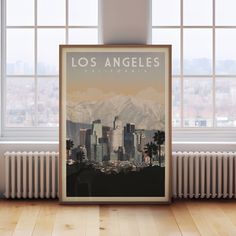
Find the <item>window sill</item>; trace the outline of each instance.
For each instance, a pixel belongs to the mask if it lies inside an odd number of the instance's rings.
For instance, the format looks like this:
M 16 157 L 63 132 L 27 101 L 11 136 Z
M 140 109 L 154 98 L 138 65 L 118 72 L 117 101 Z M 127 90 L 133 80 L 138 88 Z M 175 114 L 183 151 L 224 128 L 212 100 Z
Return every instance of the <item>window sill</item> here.
M 41 145 L 44 144 L 49 145 L 47 144 L 51 145 L 49 144 L 55 145 L 59 145 L 59 142 L 57 141 L 31 141 L 33 140 L 29 141 L 25 140 L 26 141 L 20 141 L 10 140 L 12 141 L 4 140 L 0 140 L 0 145 L 3 144 L 27 144 L 25 145 L 29 144 L 33 144 L 31 145 L 37 144 Z
M 200 143 L 209 144 L 214 144 L 235 143 L 236 141 L 236 128 L 183 128 L 173 128 L 172 139 L 174 143 L 189 143 L 202 144 Z

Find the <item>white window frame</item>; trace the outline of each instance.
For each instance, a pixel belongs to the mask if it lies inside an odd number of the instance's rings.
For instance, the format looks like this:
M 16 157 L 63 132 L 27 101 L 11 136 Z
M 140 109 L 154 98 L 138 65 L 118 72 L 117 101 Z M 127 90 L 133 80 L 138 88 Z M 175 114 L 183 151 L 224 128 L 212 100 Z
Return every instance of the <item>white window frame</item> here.
M 1 103 L 0 114 L 1 112 L 0 121 L 0 140 L 16 140 L 49 141 L 58 141 L 59 131 L 59 127 L 13 127 L 6 127 L 4 113 L 6 109 L 6 103 L 5 99 L 6 95 L 6 86 L 5 82 L 7 77 L 29 77 L 34 78 L 35 86 L 35 90 L 36 96 L 37 94 L 37 78 L 48 77 L 59 78 L 59 75 L 38 75 L 37 70 L 37 35 L 38 29 L 65 29 L 65 43 L 67 44 L 69 41 L 69 29 L 98 29 L 98 25 L 90 26 L 69 26 L 69 0 L 65 0 L 65 25 L 57 26 L 52 25 L 46 26 L 41 26 L 37 25 L 37 0 L 34 0 L 34 26 L 6 26 L 6 0 L 2 0 L 0 4 L 1 18 L 0 26 L 1 32 L 0 38 L 1 42 L 1 46 L 0 51 L 1 55 L 0 76 L 0 95 Z M 6 29 L 34 29 L 35 44 L 34 49 L 34 62 L 35 60 L 34 68 L 35 66 L 34 74 L 30 75 L 7 75 L 5 70 L 6 66 Z M 37 119 L 37 96 L 35 97 L 36 121 Z
M 215 70 L 215 33 L 216 29 L 236 29 L 236 26 L 215 26 L 215 14 L 216 10 L 215 5 L 215 0 L 212 0 L 212 12 L 213 10 L 212 19 L 212 25 L 201 25 L 187 26 L 183 24 L 183 6 L 184 0 L 180 0 L 180 25 L 176 26 L 169 25 L 167 26 L 156 26 L 152 25 L 152 29 L 180 29 L 180 74 L 178 75 L 173 74 L 172 78 L 180 78 L 181 100 L 180 111 L 181 123 L 180 127 L 173 127 L 173 131 L 172 134 L 174 143 L 175 142 L 236 142 L 236 127 L 216 127 L 215 124 L 215 79 L 219 77 L 220 78 L 230 78 L 234 77 L 236 80 L 236 75 L 216 75 Z M 203 77 L 208 78 L 212 78 L 213 84 L 213 97 L 212 95 L 213 103 L 213 127 L 206 127 L 202 128 L 196 127 L 183 127 L 183 90 L 184 78 L 192 78 L 194 77 L 198 78 Z M 212 69 L 212 73 L 209 75 L 184 75 L 183 66 L 183 60 L 184 62 L 183 54 L 183 50 L 184 44 L 183 39 L 184 29 L 212 29 L 212 62 L 213 60 Z

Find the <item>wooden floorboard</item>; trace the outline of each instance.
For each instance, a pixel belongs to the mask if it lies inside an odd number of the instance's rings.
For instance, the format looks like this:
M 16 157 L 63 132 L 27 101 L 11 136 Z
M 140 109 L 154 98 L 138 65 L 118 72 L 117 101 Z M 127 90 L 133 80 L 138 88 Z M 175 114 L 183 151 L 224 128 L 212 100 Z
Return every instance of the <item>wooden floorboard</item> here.
M 189 211 L 185 202 L 182 202 L 182 204 L 176 203 L 171 205 L 171 209 L 175 218 L 177 224 L 183 236 L 195 236 L 200 235 L 200 233 Z
M 236 200 L 182 200 L 175 201 L 170 205 L 95 205 L 59 205 L 57 201 L 25 201 L 0 200 L 0 236 L 26 236 L 30 235 L 37 236 L 62 236 L 72 235 L 81 236 L 164 236 L 166 235 L 177 236 L 181 235 L 186 236 L 195 236 L 199 235 L 206 236 L 227 236 L 236 235 Z

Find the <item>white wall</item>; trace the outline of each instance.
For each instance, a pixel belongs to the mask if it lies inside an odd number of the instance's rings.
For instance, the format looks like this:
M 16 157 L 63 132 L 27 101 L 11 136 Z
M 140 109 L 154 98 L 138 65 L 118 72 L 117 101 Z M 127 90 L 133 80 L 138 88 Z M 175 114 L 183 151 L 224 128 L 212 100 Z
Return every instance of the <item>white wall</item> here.
M 99 0 L 99 37 L 100 43 L 105 44 L 147 44 L 151 43 L 151 11 L 151 0 Z

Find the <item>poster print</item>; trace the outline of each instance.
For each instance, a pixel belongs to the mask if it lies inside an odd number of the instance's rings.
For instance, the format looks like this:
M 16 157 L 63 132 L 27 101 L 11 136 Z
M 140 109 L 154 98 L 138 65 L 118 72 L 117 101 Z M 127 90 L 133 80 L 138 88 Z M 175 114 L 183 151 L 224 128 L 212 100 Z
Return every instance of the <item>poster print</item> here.
M 164 203 L 170 201 L 170 186 L 171 122 L 171 78 L 170 74 L 171 68 L 171 46 L 164 46 L 112 45 L 108 46 L 102 45 L 93 46 L 61 45 L 60 50 L 60 189 L 60 201 L 66 203 L 76 202 L 81 203 L 108 203 L 112 202 L 141 203 L 149 202 L 156 203 L 160 202 Z

